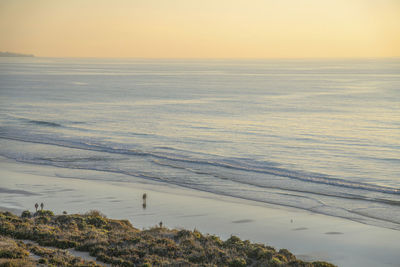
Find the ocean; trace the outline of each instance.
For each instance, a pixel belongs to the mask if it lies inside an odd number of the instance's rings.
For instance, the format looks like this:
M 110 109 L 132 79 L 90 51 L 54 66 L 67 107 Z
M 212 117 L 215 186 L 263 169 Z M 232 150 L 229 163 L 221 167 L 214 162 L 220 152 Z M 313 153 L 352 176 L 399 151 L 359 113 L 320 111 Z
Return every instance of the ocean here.
M 214 60 L 117 59 L 0 58 L 0 155 L 20 162 L 81 170 L 94 170 L 124 174 L 118 177 L 119 181 L 129 182 L 131 177 L 199 190 L 221 195 L 301 209 L 383 227 L 400 230 L 400 59 L 370 59 Z M 95 179 L 82 172 L 81 179 Z

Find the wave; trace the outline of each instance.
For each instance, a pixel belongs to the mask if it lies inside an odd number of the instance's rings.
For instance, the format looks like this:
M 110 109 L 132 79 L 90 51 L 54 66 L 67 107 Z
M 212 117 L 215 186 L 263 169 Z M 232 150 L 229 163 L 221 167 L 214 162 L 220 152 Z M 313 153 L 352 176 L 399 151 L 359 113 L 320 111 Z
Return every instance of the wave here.
M 384 203 L 390 205 L 400 206 L 400 201 L 378 198 L 373 198 L 356 194 L 333 192 L 325 192 L 315 191 L 293 187 L 284 186 L 284 185 L 280 186 L 263 184 L 255 182 L 250 180 L 236 179 L 228 179 L 231 181 L 246 185 L 253 186 L 261 188 L 276 189 L 293 192 L 324 196 L 331 197 L 341 198 L 354 200 L 358 200 L 372 202 L 379 202 Z M 168 166 L 168 167 L 187 170 L 197 174 L 202 174 L 212 176 L 216 178 L 225 180 L 229 178 L 224 177 L 214 174 L 206 172 L 195 170 L 170 164 L 166 164 L 159 161 L 153 161 L 153 163 L 164 166 Z
M 331 216 L 343 218 L 363 223 L 386 227 L 391 229 L 400 230 L 400 221 L 382 216 L 371 214 L 358 212 L 353 209 L 349 209 L 344 207 L 327 205 L 322 201 L 312 196 L 312 194 L 322 196 L 333 197 L 337 199 L 367 201 L 398 206 L 398 203 L 377 199 L 375 200 L 353 197 L 344 198 L 340 196 L 320 194 L 309 192 L 304 192 L 300 190 L 294 190 L 283 188 L 263 187 L 267 189 L 272 189 L 272 191 L 268 191 L 267 198 L 261 198 L 254 195 L 247 189 L 242 190 L 238 193 L 234 191 L 228 191 L 204 185 L 182 182 L 166 179 L 160 176 L 152 174 L 128 171 L 126 170 L 105 168 L 100 165 L 90 167 L 68 166 L 63 165 L 61 161 L 54 160 L 46 162 L 47 163 L 18 158 L 11 158 L 17 161 L 27 163 L 42 165 L 47 165 L 64 168 L 88 170 L 99 171 L 109 173 L 121 174 L 142 179 L 149 181 L 160 182 L 192 189 L 205 192 L 246 200 L 277 205 L 306 210 Z M 94 178 L 83 178 L 64 176 L 59 174 L 54 174 L 58 177 L 65 178 L 98 180 Z M 284 200 L 275 196 L 285 196 Z M 229 181 L 235 184 L 242 184 L 235 181 Z M 127 182 L 130 180 L 116 180 L 123 182 Z M 307 193 L 303 196 L 301 193 Z M 249 185 L 253 187 L 254 185 Z
M 336 178 L 332 178 L 322 174 L 317 174 L 307 173 L 307 174 L 297 171 L 274 167 L 266 167 L 260 168 L 236 165 L 231 164 L 224 162 L 194 160 L 179 158 L 173 158 L 165 156 L 154 155 L 155 157 L 176 161 L 197 164 L 202 164 L 244 171 L 259 173 L 283 177 L 309 182 L 329 185 L 349 188 L 354 189 L 359 189 L 378 192 L 393 194 L 400 194 L 400 189 L 389 187 L 370 184 L 349 181 L 341 179 Z
M 62 127 L 62 125 L 58 123 L 46 121 L 36 120 L 20 119 L 26 121 L 28 123 L 37 125 L 41 126 L 52 127 Z
M 400 219 L 385 213 L 357 214 L 355 206 L 379 207 L 396 212 L 400 207 L 400 202 L 397 196 L 390 195 L 394 189 L 386 190 L 378 190 L 357 185 L 348 190 L 342 185 L 334 184 L 336 188 L 324 186 L 310 186 L 302 181 L 294 183 L 280 178 L 278 183 L 263 184 L 261 180 L 254 179 L 247 172 L 264 169 L 262 173 L 270 172 L 278 169 L 296 175 L 296 178 L 301 178 L 307 174 L 281 168 L 262 166 L 262 162 L 253 161 L 242 159 L 220 159 L 208 160 L 196 158 L 183 158 L 184 150 L 178 155 L 117 148 L 106 145 L 91 144 L 77 141 L 57 140 L 48 137 L 32 136 L 23 138 L 11 137 L 5 137 L 0 126 L 0 139 L 13 140 L 35 144 L 51 145 L 69 149 L 77 149 L 85 151 L 71 151 L 59 150 L 54 156 L 47 154 L 40 156 L 36 153 L 25 154 L 13 149 L 2 149 L 2 156 L 21 162 L 72 169 L 91 170 L 126 175 L 126 177 L 117 176 L 115 181 L 112 175 L 106 175 L 104 179 L 109 182 L 114 181 L 131 182 L 133 177 L 141 179 L 147 183 L 158 182 L 235 198 L 296 208 L 337 217 L 340 217 L 364 223 L 395 229 L 400 229 Z M 142 169 L 130 164 L 129 159 L 138 159 L 165 166 L 166 169 L 148 168 Z M 233 169 L 240 169 L 246 169 L 246 173 L 226 171 Z M 98 178 L 84 176 L 79 179 L 92 179 L 97 180 Z M 175 172 L 171 169 L 173 168 L 185 170 Z M 37 151 L 47 151 L 46 147 Z M 371 191 L 377 191 L 382 192 L 371 194 Z M 308 174 L 312 176 L 316 176 L 319 174 Z M 107 154 L 112 153 L 117 155 Z
M 22 117 L 9 115 L 7 117 L 13 120 L 21 121 L 22 122 L 28 124 L 32 124 L 37 126 L 54 127 L 67 127 L 73 125 L 80 125 L 87 124 L 86 122 L 80 121 L 63 121 L 62 123 L 49 121 L 43 120 L 39 120 Z
M 64 147 L 69 148 L 125 155 L 148 157 L 155 159 L 163 160 L 162 164 L 172 168 L 182 168 L 193 173 L 200 172 L 194 168 L 187 168 L 181 164 L 188 164 L 193 166 L 212 167 L 264 174 L 292 179 L 304 182 L 319 184 L 343 188 L 347 188 L 355 190 L 361 190 L 369 192 L 376 192 L 396 195 L 400 195 L 400 189 L 391 187 L 352 181 L 331 177 L 323 174 L 313 173 L 309 173 L 272 166 L 274 163 L 257 164 L 251 164 L 239 159 L 209 159 L 193 158 L 192 156 L 140 150 L 136 149 L 117 148 L 110 144 L 109 146 L 91 143 L 87 143 L 80 141 L 59 140 L 47 138 L 43 140 L 26 137 L 7 136 L 0 130 L 0 138 L 5 139 Z M 160 161 L 153 161 L 153 163 L 161 164 Z M 205 173 L 201 170 L 201 174 L 205 174 L 212 175 L 209 173 Z

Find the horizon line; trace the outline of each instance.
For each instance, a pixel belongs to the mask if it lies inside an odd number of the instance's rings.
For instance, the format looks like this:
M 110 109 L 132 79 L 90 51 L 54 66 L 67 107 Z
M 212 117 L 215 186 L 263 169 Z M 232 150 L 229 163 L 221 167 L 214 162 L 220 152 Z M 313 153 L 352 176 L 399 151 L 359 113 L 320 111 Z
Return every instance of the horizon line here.
M 353 56 L 333 57 L 325 56 L 317 57 L 313 56 L 307 57 L 123 57 L 101 56 L 38 56 L 34 54 L 28 54 L 33 56 L 33 58 L 37 58 L 70 59 L 121 59 L 144 60 L 319 60 L 317 59 L 325 60 L 329 59 L 330 60 L 339 59 L 337 60 L 350 59 L 400 59 L 400 55 L 398 56 L 383 57 L 377 56 Z M 11 52 L 13 53 L 20 54 L 16 52 Z M 22 55 L 26 53 L 21 53 Z

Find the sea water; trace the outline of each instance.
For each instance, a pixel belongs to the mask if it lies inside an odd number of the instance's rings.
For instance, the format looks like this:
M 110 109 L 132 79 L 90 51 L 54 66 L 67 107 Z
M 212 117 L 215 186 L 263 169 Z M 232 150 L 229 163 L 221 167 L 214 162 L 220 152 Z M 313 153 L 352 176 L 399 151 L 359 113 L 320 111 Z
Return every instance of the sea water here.
M 124 183 L 133 177 L 239 198 L 297 208 L 400 230 L 400 59 L 290 60 L 183 60 L 0 58 L 0 155 L 20 162 L 86 170 L 95 170 L 125 174 Z M 82 174 L 82 179 L 92 179 Z

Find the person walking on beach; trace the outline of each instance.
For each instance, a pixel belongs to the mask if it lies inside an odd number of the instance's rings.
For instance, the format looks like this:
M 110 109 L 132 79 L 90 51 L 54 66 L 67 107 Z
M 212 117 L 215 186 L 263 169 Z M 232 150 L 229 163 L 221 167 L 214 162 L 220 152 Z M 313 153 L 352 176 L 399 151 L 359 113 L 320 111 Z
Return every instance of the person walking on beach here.
M 142 207 L 144 208 L 142 209 L 146 209 L 147 205 L 146 201 L 147 199 L 147 195 L 145 192 L 142 197 L 143 201 Z

